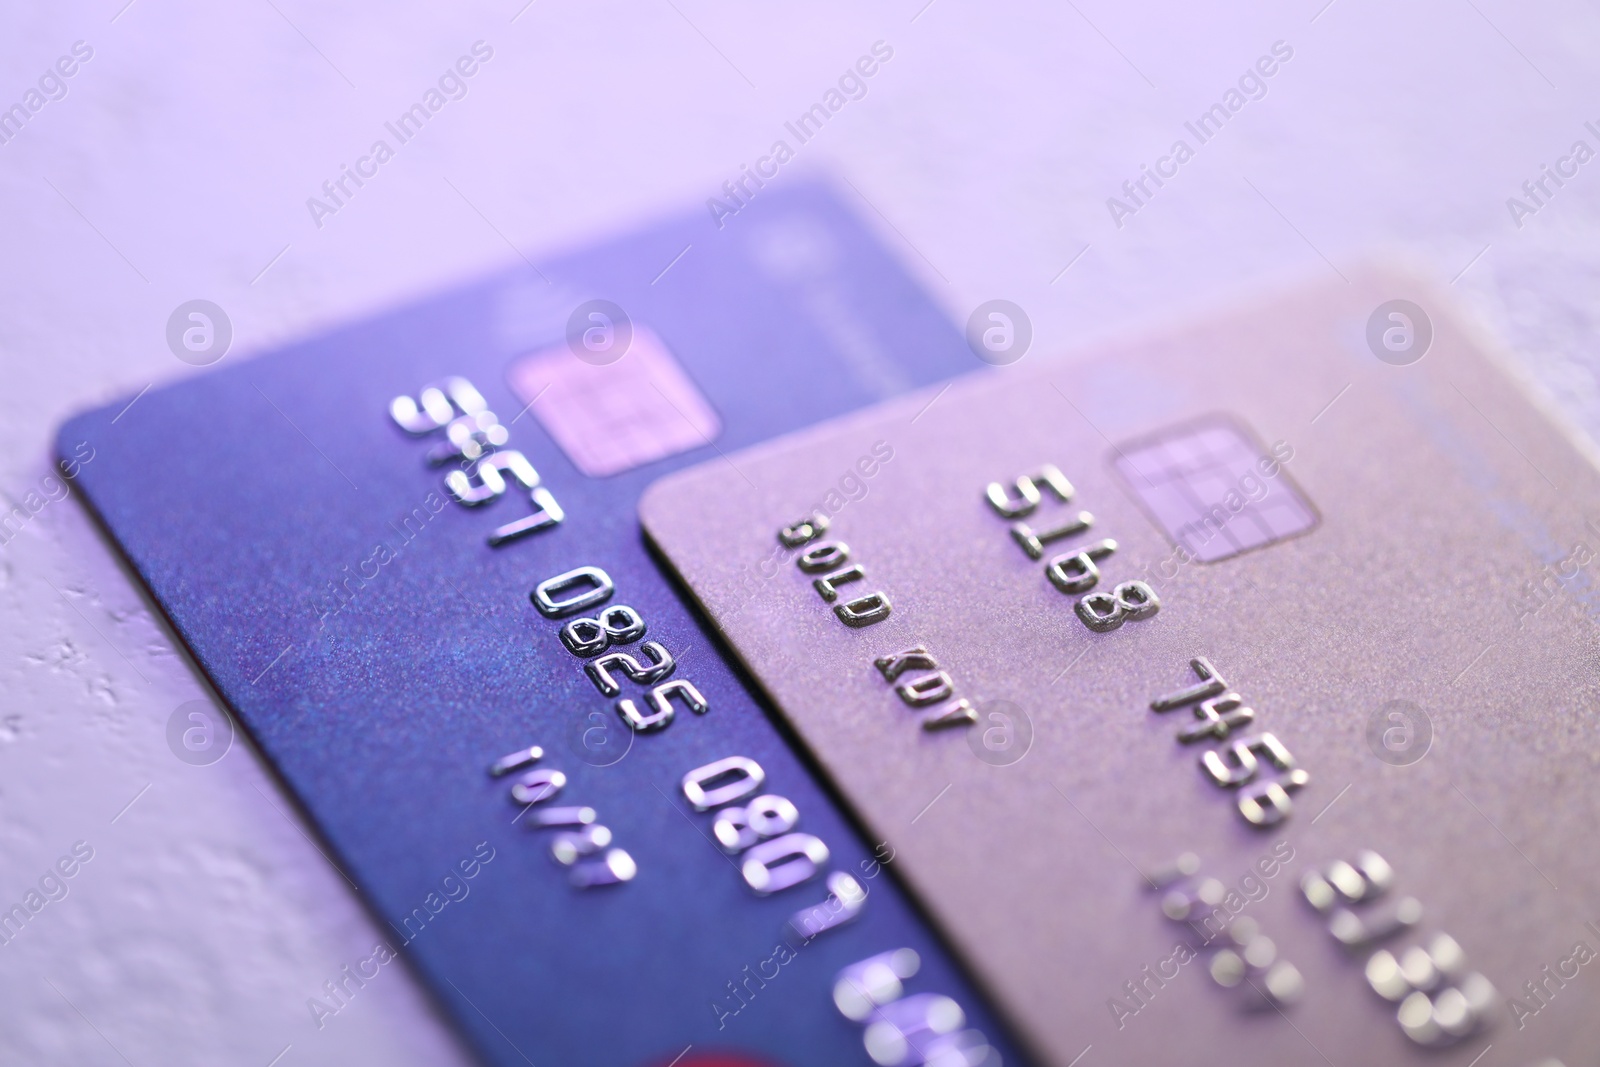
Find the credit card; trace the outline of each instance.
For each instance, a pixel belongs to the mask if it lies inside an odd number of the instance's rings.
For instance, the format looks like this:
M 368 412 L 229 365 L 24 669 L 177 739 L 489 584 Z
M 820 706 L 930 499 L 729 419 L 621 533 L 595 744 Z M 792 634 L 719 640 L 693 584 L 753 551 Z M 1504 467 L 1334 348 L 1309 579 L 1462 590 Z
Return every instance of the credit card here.
M 647 532 L 903 873 L 1051 1064 L 1475 1064 L 1589 1063 L 1600 1040 L 1593 995 L 1600 938 L 1600 865 L 1590 844 L 1600 817 L 1596 552 L 1600 481 L 1587 452 L 1527 398 L 1438 295 L 1377 269 L 1347 282 L 1288 291 L 1137 341 L 923 391 L 662 479 L 640 503 Z
M 370 902 L 385 941 L 306 996 L 307 1026 L 326 1026 L 397 958 L 411 961 L 487 1063 L 604 1065 L 1019 1064 L 990 1010 L 895 882 L 893 852 L 867 840 L 807 769 L 652 561 L 636 524 L 637 495 L 653 476 L 963 370 L 972 359 L 961 338 L 895 262 L 824 187 L 772 189 L 721 232 L 697 215 L 496 278 L 73 419 L 58 442 L 101 519 L 185 644 L 322 834 L 329 857 Z

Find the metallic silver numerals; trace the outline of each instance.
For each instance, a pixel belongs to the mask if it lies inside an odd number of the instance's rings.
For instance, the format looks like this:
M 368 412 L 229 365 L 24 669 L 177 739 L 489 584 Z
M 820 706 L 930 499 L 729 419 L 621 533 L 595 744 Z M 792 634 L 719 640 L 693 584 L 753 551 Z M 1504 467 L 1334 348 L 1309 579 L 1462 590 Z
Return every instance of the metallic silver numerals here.
M 595 656 L 612 646 L 631 643 L 644 635 L 647 628 L 643 618 L 631 607 L 624 605 L 613 605 L 595 617 L 571 619 L 561 627 L 560 638 L 569 651 L 582 658 Z
M 695 768 L 684 775 L 680 785 L 684 796 L 697 812 L 713 812 L 712 831 L 719 846 L 731 856 L 739 856 L 738 867 L 748 887 L 765 897 L 802 884 L 819 875 L 831 856 L 825 843 L 814 835 L 796 831 L 801 815 L 795 805 L 782 795 L 760 792 L 767 776 L 758 762 L 743 756 L 732 756 Z M 829 929 L 843 925 L 859 915 L 866 901 L 866 889 L 849 873 L 834 870 L 826 879 L 827 899 L 793 914 L 788 927 L 806 941 Z
M 919 1067 L 936 1064 L 940 1067 L 998 1067 L 1002 1059 L 980 1030 L 966 1028 L 966 1015 L 960 1004 L 947 995 L 926 992 L 907 995 L 904 983 L 920 971 L 920 956 L 911 948 L 900 948 L 872 956 L 844 968 L 835 976 L 833 1002 L 844 1017 L 863 1026 L 863 1044 L 871 1060 L 882 1067 Z
M 549 853 L 555 862 L 569 869 L 569 879 L 574 886 L 585 889 L 631 881 L 639 871 L 635 862 L 624 849 L 612 847 L 613 835 L 609 828 L 598 822 L 595 809 L 585 806 L 547 806 L 567 785 L 567 776 L 560 770 L 544 768 L 528 769 L 544 757 L 541 746 L 531 746 L 502 757 L 489 766 L 489 776 L 497 778 L 516 773 L 509 795 L 512 802 L 523 809 L 518 815 L 530 829 L 552 832 L 549 839 Z
M 615 646 L 629 644 L 643 638 L 648 628 L 645 620 L 634 608 L 622 604 L 604 607 L 616 591 L 611 577 L 599 567 L 583 566 L 545 580 L 534 589 L 530 598 L 540 614 L 549 619 L 566 619 L 559 632 L 560 641 L 573 655 L 590 661 L 584 664 L 584 672 L 603 697 L 616 698 L 622 693 L 621 678 L 641 686 L 653 686 L 643 697 L 647 708 L 630 696 L 616 701 L 616 711 L 633 732 L 649 732 L 663 729 L 673 721 L 678 705 L 701 716 L 710 709 L 707 700 L 691 682 L 681 679 L 662 682 L 676 670 L 677 660 L 660 641 L 646 641 L 634 651 L 608 651 Z M 602 608 L 596 615 L 572 618 L 579 612 Z
M 425 387 L 416 400 L 408 396 L 397 396 L 390 403 L 391 416 L 400 427 L 414 436 L 426 436 L 442 429 L 446 440 L 429 452 L 429 461 L 437 465 L 458 457 L 473 460 L 508 441 L 508 431 L 499 422 L 480 392 L 464 377 L 450 377 L 436 384 Z
M 1280 824 L 1293 811 L 1290 793 L 1310 783 L 1310 773 L 1298 767 L 1291 753 L 1273 733 L 1237 734 L 1255 721 L 1255 713 L 1205 658 L 1195 658 L 1189 663 L 1198 680 L 1195 684 L 1151 700 L 1151 710 L 1161 713 L 1191 707 L 1194 721 L 1180 727 L 1176 738 L 1185 745 L 1207 740 L 1221 742 L 1221 746 L 1206 750 L 1199 759 L 1205 777 L 1218 787 L 1237 790 L 1237 807 L 1243 817 L 1254 826 L 1263 827 Z
M 464 468 L 450 472 L 445 479 L 446 489 L 457 502 L 467 507 L 476 507 L 496 499 L 507 491 L 508 483 L 504 475 L 509 474 L 529 495 L 534 509 L 532 514 L 495 528 L 488 536 L 488 544 L 496 546 L 528 534 L 557 525 L 565 519 L 565 513 L 550 492 L 541 485 L 538 473 L 519 451 L 510 450 L 487 455 L 477 461 L 470 475 Z
M 1243 1006 L 1252 1009 L 1269 1005 L 1281 1008 L 1297 1003 L 1304 993 L 1305 983 L 1301 972 L 1290 962 L 1281 958 L 1274 941 L 1262 933 L 1257 919 L 1229 911 L 1230 896 L 1239 897 L 1218 879 L 1200 874 L 1200 861 L 1194 853 L 1186 852 L 1161 870 L 1146 877 L 1148 887 L 1161 894 L 1163 914 L 1171 921 L 1182 924 L 1192 936 L 1190 948 L 1208 957 L 1206 969 L 1214 984 L 1243 996 Z M 1148 997 L 1154 994 L 1148 983 L 1154 981 L 1158 990 L 1163 983 L 1146 968 L 1145 979 L 1127 982 L 1125 988 L 1130 998 Z M 1241 899 L 1236 904 L 1241 910 L 1246 901 Z M 1161 976 L 1169 980 L 1176 974 Z
M 1324 869 L 1309 872 L 1302 878 L 1301 887 L 1306 898 L 1318 911 L 1330 916 L 1329 933 L 1346 948 L 1355 951 L 1367 949 L 1380 941 L 1412 928 L 1422 919 L 1421 901 L 1409 896 L 1396 900 L 1386 897 L 1396 879 L 1392 867 L 1375 851 L 1364 849 L 1353 862 L 1337 861 Z M 1385 898 L 1382 906 L 1368 907 L 1380 898 Z M 1364 905 L 1359 915 L 1352 907 Z
M 1490 979 L 1468 967 L 1465 952 L 1451 936 L 1441 932 L 1397 954 L 1388 948 L 1378 948 L 1365 957 L 1365 976 L 1372 991 L 1397 1006 L 1396 1019 L 1404 1033 L 1419 1045 L 1434 1047 L 1452 1045 L 1489 1025 L 1501 999 Z M 1394 871 L 1380 854 L 1364 849 L 1353 862 L 1341 861 L 1303 875 L 1301 887 L 1306 900 L 1319 912 L 1329 917 L 1329 933 L 1352 953 L 1369 952 L 1380 942 L 1412 931 L 1422 920 L 1422 905 L 1413 896 L 1394 901 L 1387 899 L 1395 880 Z
M 986 497 L 993 508 L 1003 519 L 1022 519 L 1032 514 L 1043 500 L 1037 485 L 1042 482 L 1061 503 L 1069 503 L 1074 495 L 1074 488 L 1055 465 L 1046 464 L 1033 476 L 1019 476 L 1014 483 L 1017 494 L 1013 497 L 1009 489 L 998 482 L 992 482 L 986 489 Z
M 1147 619 L 1159 612 L 1160 600 L 1152 588 L 1142 580 L 1124 581 L 1108 591 L 1093 591 L 1101 578 L 1100 563 L 1118 552 L 1116 540 L 1104 538 L 1092 544 L 1052 556 L 1045 567 L 1046 578 L 1061 593 L 1077 596 L 1073 612 L 1088 629 L 1102 633 L 1116 630 L 1126 622 Z M 991 481 L 984 491 L 988 504 L 1002 519 L 1011 520 L 1010 536 L 1032 561 L 1044 558 L 1047 545 L 1083 534 L 1094 526 L 1094 516 L 1082 510 L 1037 528 L 1028 521 L 1044 501 L 1041 485 L 1059 505 L 1070 505 L 1076 490 L 1056 466 L 1047 463 L 1031 474 L 1019 475 L 1010 485 Z
M 819 511 L 807 518 L 780 530 L 777 535 L 780 545 L 791 550 L 810 544 L 794 561 L 802 573 L 813 577 L 813 586 L 822 599 L 833 606 L 834 613 L 845 625 L 857 628 L 871 625 L 889 617 L 892 608 L 888 599 L 881 591 L 861 593 L 855 588 L 842 592 L 842 587 L 864 581 L 867 573 L 862 565 L 849 563 L 851 549 L 841 540 L 818 541 L 830 525 L 828 517 Z
M 677 679 L 654 687 L 647 696 L 651 710 L 647 712 L 641 710 L 631 698 L 624 698 L 617 703 L 617 711 L 630 728 L 639 732 L 647 732 L 665 728 L 674 718 L 674 699 L 688 710 L 698 715 L 704 715 L 709 709 L 709 705 L 693 684 L 685 680 Z
M 422 389 L 418 397 L 398 396 L 390 404 L 390 415 L 404 431 L 417 437 L 443 432 L 444 439 L 426 454 L 428 463 L 435 466 L 455 462 L 459 466 L 446 475 L 445 486 L 451 497 L 464 506 L 479 507 L 504 495 L 509 487 L 507 475 L 528 493 L 533 509 L 532 514 L 493 529 L 486 540 L 496 547 L 526 535 L 554 527 L 564 521 L 565 513 L 548 489 L 542 486 L 538 472 L 520 451 L 499 449 L 508 443 L 509 434 L 481 394 L 466 378 L 452 377 Z
M 672 673 L 676 665 L 674 657 L 657 641 L 646 641 L 639 648 L 649 662 L 643 665 L 630 653 L 618 651 L 608 653 L 586 664 L 585 671 L 602 695 L 615 698 L 621 691 L 621 686 L 613 677 L 611 671 L 620 671 L 632 682 L 648 685 Z
M 1159 598 L 1148 584 L 1141 580 L 1129 580 L 1118 585 L 1110 592 L 1093 592 L 1080 597 L 1074 606 L 1075 612 L 1084 625 L 1096 632 L 1107 632 L 1117 629 L 1125 622 L 1145 619 L 1157 613 L 1160 607 Z
M 937 660 L 922 645 L 874 659 L 874 666 L 903 702 L 912 709 L 919 710 L 950 700 L 921 719 L 923 729 L 933 731 L 955 726 L 969 726 L 977 722 L 977 711 L 967 698 L 955 698 L 954 683 L 949 673 L 941 669 Z
M 1074 553 L 1064 553 L 1053 557 L 1047 566 L 1046 575 L 1051 584 L 1065 594 L 1081 594 L 1093 589 L 1101 576 L 1096 562 L 1110 556 L 1117 550 L 1118 544 L 1112 539 L 1103 539 Z

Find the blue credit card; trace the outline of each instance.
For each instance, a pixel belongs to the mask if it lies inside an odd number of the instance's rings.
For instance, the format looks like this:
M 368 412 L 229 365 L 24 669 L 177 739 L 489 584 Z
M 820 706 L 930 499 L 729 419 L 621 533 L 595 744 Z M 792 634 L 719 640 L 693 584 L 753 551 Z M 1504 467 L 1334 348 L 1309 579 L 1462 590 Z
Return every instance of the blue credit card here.
M 771 719 L 648 554 L 634 517 L 640 491 L 662 474 L 970 368 L 971 352 L 926 296 L 824 187 L 772 189 L 720 231 L 697 215 L 486 281 L 72 420 L 58 437 L 63 458 L 94 450 L 78 477 L 90 503 L 192 654 L 323 835 L 334 863 L 366 896 L 386 940 L 306 1002 L 314 1021 L 336 1011 L 389 958 L 408 959 L 486 1062 L 577 1065 L 990 1064 L 1023 1062 L 995 1015 L 896 882 L 892 850 L 865 838 Z M 768 559 L 738 561 L 756 584 L 778 572 Z M 866 486 L 855 469 L 840 471 L 841 495 Z

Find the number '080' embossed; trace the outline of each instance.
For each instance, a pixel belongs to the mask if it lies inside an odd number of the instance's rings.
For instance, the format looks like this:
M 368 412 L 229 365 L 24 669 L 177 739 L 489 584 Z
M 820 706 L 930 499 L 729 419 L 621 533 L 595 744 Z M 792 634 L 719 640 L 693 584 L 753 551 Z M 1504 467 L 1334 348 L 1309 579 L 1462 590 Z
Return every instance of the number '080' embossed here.
M 683 776 L 680 789 L 696 812 L 717 810 L 713 818 L 713 833 L 721 848 L 730 855 L 742 855 L 739 872 L 751 890 L 764 897 L 801 885 L 819 875 L 831 856 L 824 841 L 809 833 L 795 831 L 801 816 L 796 806 L 784 796 L 769 793 L 756 796 L 766 781 L 765 770 L 754 759 L 734 755 L 693 769 Z M 851 874 L 836 870 L 826 878 L 827 899 L 793 914 L 789 926 L 805 939 L 855 919 L 864 907 L 867 892 Z

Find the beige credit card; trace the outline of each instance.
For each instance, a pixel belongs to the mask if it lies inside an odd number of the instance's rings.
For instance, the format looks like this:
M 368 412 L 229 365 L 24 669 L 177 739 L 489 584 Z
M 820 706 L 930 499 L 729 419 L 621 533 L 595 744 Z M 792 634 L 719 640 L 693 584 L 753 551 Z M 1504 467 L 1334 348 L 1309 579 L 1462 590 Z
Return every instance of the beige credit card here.
M 1124 345 L 994 369 L 669 476 L 649 489 L 640 512 L 651 539 L 949 937 L 1048 1064 L 1436 1064 L 1498 1066 L 1600 1063 L 1600 722 L 1600 478 L 1584 447 L 1527 397 L 1434 291 L 1376 269 L 1344 282 L 1286 291 Z

